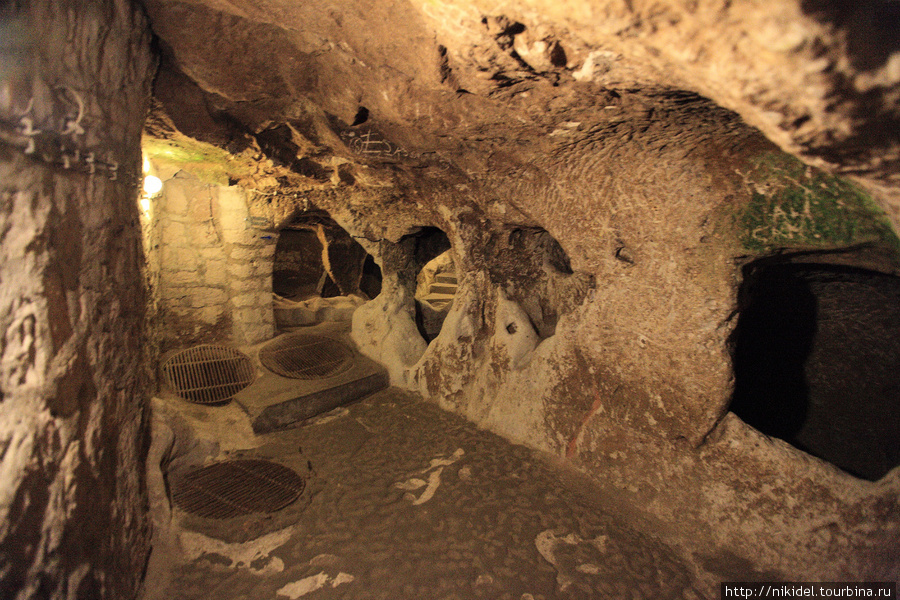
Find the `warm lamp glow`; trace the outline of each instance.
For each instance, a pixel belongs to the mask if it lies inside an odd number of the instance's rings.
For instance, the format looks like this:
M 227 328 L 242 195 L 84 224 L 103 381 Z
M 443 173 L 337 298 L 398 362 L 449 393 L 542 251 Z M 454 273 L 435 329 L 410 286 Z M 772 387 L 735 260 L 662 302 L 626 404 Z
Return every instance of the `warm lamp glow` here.
M 140 200 L 140 204 L 141 208 L 144 213 L 148 213 L 150 208 L 150 202 L 149 198 L 145 197 Z
M 147 175 L 144 180 L 143 187 L 144 192 L 150 196 L 154 195 L 158 193 L 162 190 L 163 184 L 161 180 L 157 177 L 152 175 Z

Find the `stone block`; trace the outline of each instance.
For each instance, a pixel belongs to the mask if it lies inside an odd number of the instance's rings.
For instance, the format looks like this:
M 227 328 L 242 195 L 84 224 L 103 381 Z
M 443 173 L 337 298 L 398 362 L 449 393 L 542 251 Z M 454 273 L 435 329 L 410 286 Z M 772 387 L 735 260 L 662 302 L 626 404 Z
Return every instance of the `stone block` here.
M 224 290 L 218 288 L 204 287 L 199 287 L 191 290 L 190 295 L 194 307 L 205 307 L 219 305 L 223 305 L 227 302 L 228 297 Z
M 257 274 L 254 265 L 247 263 L 228 263 L 228 271 L 229 275 L 235 278 L 242 279 L 250 278 Z
M 185 191 L 182 186 L 174 185 L 168 185 L 164 196 L 161 205 L 162 212 L 181 216 L 185 216 L 188 211 L 188 199 Z
M 230 279 L 229 284 L 229 289 L 233 295 L 239 295 L 245 293 L 256 293 L 265 290 L 258 278 L 250 278 L 246 279 Z
M 189 203 L 189 215 L 192 221 L 199 223 L 211 220 L 213 217 L 212 205 L 210 199 L 201 195 L 190 198 Z
M 232 303 L 237 307 L 243 307 L 256 306 L 258 303 L 258 295 L 250 293 L 251 294 L 242 294 L 237 296 L 232 299 Z
M 274 327 L 271 322 L 255 323 L 249 323 L 236 321 L 233 326 L 232 331 L 232 335 L 234 343 L 241 344 L 254 344 L 271 339 L 274 335 Z
M 250 261 L 259 257 L 259 249 L 255 247 L 240 246 L 236 246 L 231 249 L 230 258 L 236 261 Z
M 271 305 L 273 301 L 272 293 L 268 291 L 263 291 L 256 294 L 256 304 L 260 306 Z
M 223 230 L 236 237 L 242 237 L 245 233 L 248 227 L 249 212 L 242 194 L 224 190 L 220 190 L 219 198 L 221 211 L 221 222 Z
M 211 306 L 202 308 L 198 312 L 198 319 L 206 324 L 213 325 L 217 323 L 224 313 L 224 310 L 219 306 Z
M 172 244 L 178 246 L 189 246 L 187 233 L 187 229 L 183 223 L 170 220 L 168 220 L 163 224 L 162 237 L 162 242 L 165 244 Z
M 276 248 L 275 238 L 271 240 L 261 240 L 262 244 L 259 246 L 258 250 L 260 259 L 272 261 Z
M 169 302 L 183 298 L 188 297 L 191 289 L 180 286 L 173 286 L 163 283 L 160 288 L 160 297 L 165 302 Z
M 260 324 L 266 322 L 265 313 L 265 309 L 255 308 L 243 308 L 238 310 L 234 311 L 235 320 L 247 324 Z M 267 311 L 271 312 L 270 306 Z
M 226 268 L 226 264 L 224 260 L 210 260 L 205 263 L 204 269 L 204 284 L 211 286 L 225 286 L 228 281 L 228 272 Z
M 176 286 L 195 286 L 200 284 L 200 278 L 197 272 L 191 271 L 164 271 L 161 275 L 161 279 L 164 285 L 166 284 Z
M 188 247 L 182 247 L 172 244 L 163 245 L 161 256 L 161 267 L 163 271 L 196 271 L 199 265 L 196 250 Z
M 223 259 L 227 256 L 224 248 L 219 245 L 206 247 L 199 249 L 199 254 L 202 259 L 206 261 L 219 259 Z

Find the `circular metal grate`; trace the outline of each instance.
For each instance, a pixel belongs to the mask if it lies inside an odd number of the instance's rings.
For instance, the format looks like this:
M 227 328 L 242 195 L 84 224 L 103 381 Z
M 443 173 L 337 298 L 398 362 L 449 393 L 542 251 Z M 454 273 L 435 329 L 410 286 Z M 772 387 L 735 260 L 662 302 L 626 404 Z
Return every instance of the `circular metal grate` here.
M 210 345 L 201 345 L 177 353 L 165 361 L 162 369 L 166 381 L 180 397 L 193 402 L 207 404 L 222 402 L 229 399 L 235 394 L 249 385 L 254 380 L 254 370 L 250 359 L 239 351 L 222 346 Z
M 305 486 L 305 480 L 294 471 L 282 465 L 264 460 L 242 459 L 215 463 L 184 474 L 173 483 L 173 502 L 182 510 L 204 518 L 222 519 L 255 513 L 268 513 L 275 512 L 294 502 L 301 494 Z
M 343 343 L 330 338 L 306 334 L 289 334 L 272 341 L 260 350 L 259 358 L 263 366 L 275 373 L 289 378 L 300 379 L 320 379 L 334 376 L 348 370 L 352 363 L 353 351 Z

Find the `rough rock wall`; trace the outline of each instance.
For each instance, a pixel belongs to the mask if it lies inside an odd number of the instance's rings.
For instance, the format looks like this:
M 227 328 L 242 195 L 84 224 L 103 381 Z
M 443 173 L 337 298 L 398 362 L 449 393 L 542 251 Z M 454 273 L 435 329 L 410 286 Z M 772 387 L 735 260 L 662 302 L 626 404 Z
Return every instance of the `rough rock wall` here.
M 259 230 L 251 221 L 245 191 L 239 188 L 216 185 L 202 181 L 189 172 L 162 163 L 158 168 L 165 177 L 162 192 L 150 200 L 149 218 L 146 224 L 146 236 L 154 241 L 151 262 L 157 274 L 155 332 L 164 351 L 205 342 L 229 342 L 237 344 L 251 344 L 270 338 L 274 330 L 272 307 L 272 273 L 275 235 Z
M 781 148 L 815 165 L 855 177 L 877 192 L 895 226 L 900 222 L 900 200 L 896 176 L 900 145 L 895 134 L 900 120 L 897 15 L 894 3 L 871 0 L 851 3 L 834 0 L 767 2 L 716 0 L 566 0 L 520 0 L 499 6 L 488 0 L 415 1 L 361 4 L 355 0 L 297 3 L 263 0 L 248 8 L 221 0 L 145 0 L 156 33 L 170 44 L 178 67 L 208 96 L 205 135 L 219 135 L 217 114 L 226 111 L 236 120 L 267 129 L 277 125 L 276 112 L 291 128 L 304 129 L 318 108 L 349 124 L 361 105 L 383 130 L 362 141 L 367 153 L 423 155 L 463 148 L 474 138 L 500 140 L 491 124 L 508 120 L 511 115 L 483 98 L 497 100 L 526 121 L 562 112 L 573 85 L 594 86 L 595 94 L 608 90 L 661 89 L 692 91 L 734 112 Z M 316 154 L 344 133 L 318 129 L 301 148 L 308 163 L 322 165 Z M 547 87 L 554 87 L 552 104 L 540 106 Z M 248 54 L 245 47 L 265 50 Z
M 0 594 L 4 598 L 134 598 L 150 548 L 142 464 L 146 452 L 148 377 L 143 346 L 145 301 L 137 195 L 140 172 L 140 134 L 147 108 L 152 70 L 149 29 L 141 11 L 127 0 L 73 0 L 64 3 L 36 0 L 3 4 L 0 19 L 4 39 L 0 99 L 0 323 Z
M 743 179 L 757 158 L 774 150 L 752 130 L 729 129 L 728 119 L 695 119 L 682 111 L 670 121 L 645 122 L 637 116 L 593 139 L 567 144 L 563 155 L 535 156 L 525 175 L 516 165 L 495 165 L 489 187 L 437 199 L 430 215 L 410 215 L 407 221 L 440 226 L 453 241 L 461 278 L 457 298 L 439 336 L 418 356 L 408 288 L 401 283 L 412 275 L 409 249 L 404 260 L 381 253 L 386 285 L 381 296 L 354 314 L 354 338 L 367 353 L 391 366 L 392 382 L 415 390 L 505 437 L 558 455 L 668 524 L 674 539 L 701 541 L 698 560 L 724 579 L 768 572 L 794 577 L 895 577 L 900 567 L 895 558 L 897 470 L 876 484 L 858 480 L 778 440 L 763 436 L 726 411 L 733 387 L 728 339 L 733 327 L 740 263 L 770 248 L 750 250 L 761 234 L 758 223 L 742 220 L 758 189 Z M 540 293 L 515 295 L 522 279 L 538 280 L 527 268 L 529 261 L 557 274 L 538 245 L 497 244 L 534 221 L 547 229 L 569 256 L 572 284 L 553 295 L 558 319 L 553 335 L 545 338 L 525 303 Z M 773 194 L 792 179 L 774 176 L 759 187 Z M 813 227 L 793 243 L 809 250 L 819 239 Z M 370 233 L 377 225 L 358 217 L 348 228 Z M 528 218 L 507 208 L 524 205 L 523 199 L 541 199 L 527 203 Z M 850 221 L 850 210 L 832 221 Z M 852 241 L 824 240 L 825 247 Z M 821 214 L 815 222 L 824 227 L 829 220 Z M 386 244 L 402 252 L 404 243 Z M 777 238 L 781 228 L 766 229 Z
M 900 143 L 897 138 L 900 73 L 897 29 L 898 11 L 894 2 L 813 0 L 778 2 L 735 2 L 728 0 L 632 0 L 548 2 L 544 0 L 524 0 L 499 6 L 487 0 L 453 0 L 436 4 L 425 0 L 411 2 L 439 35 L 445 50 L 445 71 L 457 86 L 477 93 L 491 90 L 499 74 L 512 81 L 533 75 L 598 83 L 607 88 L 668 87 L 694 91 L 735 112 L 783 150 L 800 155 L 817 166 L 859 177 L 880 192 L 895 225 L 900 224 L 900 197 L 896 190 Z

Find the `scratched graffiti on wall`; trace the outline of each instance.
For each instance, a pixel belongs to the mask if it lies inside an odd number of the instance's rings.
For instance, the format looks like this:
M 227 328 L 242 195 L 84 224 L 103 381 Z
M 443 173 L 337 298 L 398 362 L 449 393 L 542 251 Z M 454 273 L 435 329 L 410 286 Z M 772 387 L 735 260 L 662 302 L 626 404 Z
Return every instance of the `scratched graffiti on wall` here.
M 438 164 L 445 170 L 450 169 L 450 163 L 436 152 L 422 152 L 408 151 L 400 146 L 386 139 L 378 131 L 368 128 L 363 131 L 345 131 L 340 134 L 341 140 L 356 154 L 370 158 L 427 160 Z
M 368 129 L 363 132 L 348 131 L 341 134 L 341 138 L 348 147 L 353 151 L 358 154 L 376 157 L 393 157 L 397 156 L 407 158 L 418 158 L 405 150 L 397 144 L 394 144 L 387 140 L 378 132 Z
M 86 148 L 84 144 L 87 104 L 81 93 L 68 86 L 58 86 L 54 88 L 44 86 L 40 102 L 36 102 L 35 95 L 30 96 L 25 107 L 15 107 L 11 101 L 3 107 L 6 114 L 0 114 L 0 143 L 20 149 L 25 155 L 52 166 L 92 175 L 98 171 L 112 181 L 119 179 L 121 165 L 112 151 L 105 151 L 99 148 Z M 51 108 L 39 112 L 46 113 L 42 117 L 38 116 L 37 104 L 46 104 Z

